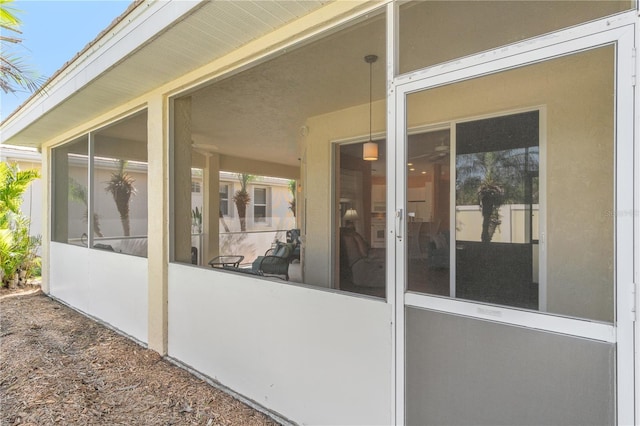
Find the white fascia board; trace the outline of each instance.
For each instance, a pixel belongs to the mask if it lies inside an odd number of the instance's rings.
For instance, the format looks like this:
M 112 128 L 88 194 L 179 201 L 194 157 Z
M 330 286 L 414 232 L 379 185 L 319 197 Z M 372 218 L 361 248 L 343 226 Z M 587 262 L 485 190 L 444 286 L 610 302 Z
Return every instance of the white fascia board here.
M 7 146 L 0 146 L 0 161 L 20 161 L 41 162 L 41 155 L 38 151 L 34 149 L 18 147 L 11 146 L 5 145 Z
M 0 136 L 0 143 L 6 143 L 14 136 L 102 74 L 133 53 L 195 8 L 200 5 L 201 1 L 148 0 L 131 11 L 125 18 L 97 40 L 83 53 L 64 68 L 45 88 L 46 94 L 34 97 L 3 124 Z

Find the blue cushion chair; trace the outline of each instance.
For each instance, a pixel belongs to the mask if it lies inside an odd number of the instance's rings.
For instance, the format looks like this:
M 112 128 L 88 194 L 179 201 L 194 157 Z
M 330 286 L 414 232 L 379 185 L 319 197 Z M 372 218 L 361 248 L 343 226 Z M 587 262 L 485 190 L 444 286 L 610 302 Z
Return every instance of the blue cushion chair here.
M 277 243 L 275 247 L 266 251 L 264 256 L 260 256 L 252 263 L 252 272 L 259 275 L 269 275 L 284 276 L 287 281 L 289 280 L 288 270 L 291 257 L 294 251 L 294 243 Z

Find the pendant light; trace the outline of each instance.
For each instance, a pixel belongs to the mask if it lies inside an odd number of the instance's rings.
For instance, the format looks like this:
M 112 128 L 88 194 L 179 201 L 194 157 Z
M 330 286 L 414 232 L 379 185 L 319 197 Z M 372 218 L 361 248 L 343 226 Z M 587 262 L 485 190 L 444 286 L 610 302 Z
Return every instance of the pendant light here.
M 372 64 L 377 61 L 378 57 L 377 55 L 368 55 L 363 58 L 369 64 L 370 72 L 370 82 L 369 93 L 370 97 L 369 102 L 369 141 L 363 144 L 363 159 L 367 161 L 374 161 L 378 160 L 378 147 L 377 143 L 373 142 L 371 137 L 372 127 Z

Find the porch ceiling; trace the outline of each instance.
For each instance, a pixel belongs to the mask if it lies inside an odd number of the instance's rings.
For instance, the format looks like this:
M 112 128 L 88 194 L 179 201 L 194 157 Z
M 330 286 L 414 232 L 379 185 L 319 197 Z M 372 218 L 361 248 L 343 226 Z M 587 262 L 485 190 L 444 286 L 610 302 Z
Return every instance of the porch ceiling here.
M 270 2 L 256 1 L 230 2 L 143 2 L 126 12 L 126 16 L 106 31 L 60 71 L 47 85 L 46 94 L 34 96 L 2 123 L 0 143 L 37 147 L 46 141 L 140 96 L 149 91 L 200 67 L 248 42 L 320 7 L 326 2 L 321 0 L 287 1 Z
M 192 102 L 192 138 L 195 147 L 205 151 L 290 165 L 298 165 L 302 153 L 299 145 L 303 138 L 302 128 L 309 118 L 359 105 L 366 105 L 369 101 L 369 65 L 363 60 L 367 54 L 377 54 L 379 58 L 373 69 L 373 100 L 385 99 L 385 25 L 384 14 L 365 21 L 233 76 L 203 88 L 191 94 Z M 368 123 L 368 114 L 362 116 L 362 123 Z M 308 129 L 304 131 L 313 132 L 318 129 Z

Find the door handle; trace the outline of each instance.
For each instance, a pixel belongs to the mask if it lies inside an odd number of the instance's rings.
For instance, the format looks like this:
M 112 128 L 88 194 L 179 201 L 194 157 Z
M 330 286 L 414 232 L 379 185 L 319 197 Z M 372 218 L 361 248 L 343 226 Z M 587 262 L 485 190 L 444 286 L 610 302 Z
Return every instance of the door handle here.
M 397 209 L 395 214 L 396 218 L 395 225 L 396 223 L 396 228 L 395 233 L 396 231 L 396 236 L 400 242 L 401 240 L 402 242 L 402 227 L 403 213 L 403 209 Z

